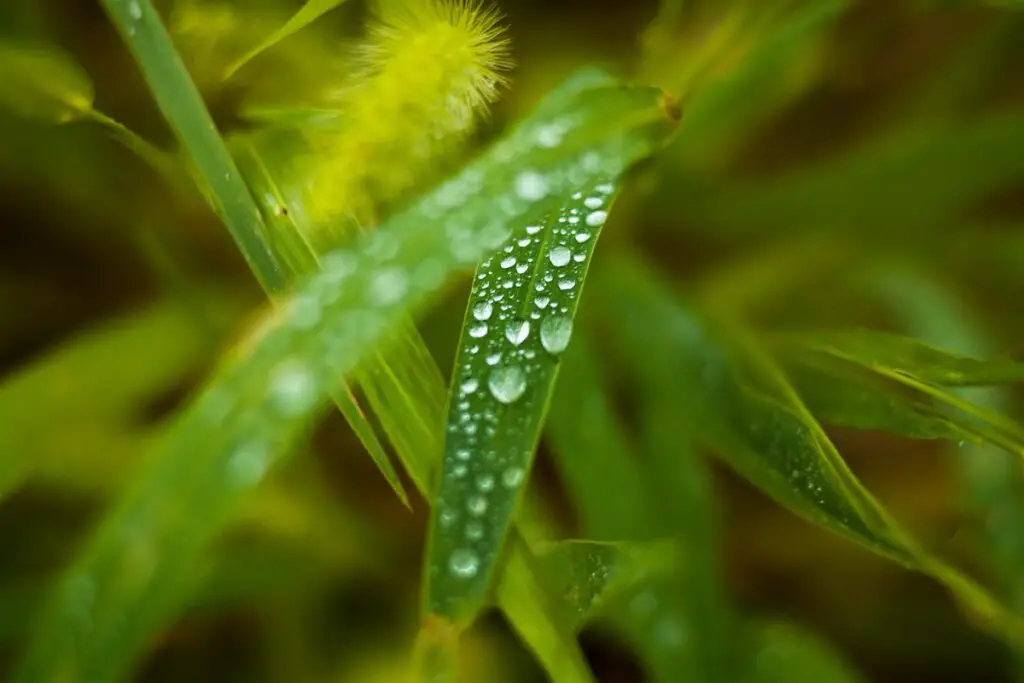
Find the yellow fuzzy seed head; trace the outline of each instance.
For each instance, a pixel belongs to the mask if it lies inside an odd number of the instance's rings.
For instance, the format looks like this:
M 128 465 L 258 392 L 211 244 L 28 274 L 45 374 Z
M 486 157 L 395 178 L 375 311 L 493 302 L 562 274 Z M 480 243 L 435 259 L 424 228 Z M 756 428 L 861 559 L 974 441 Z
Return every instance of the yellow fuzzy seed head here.
M 403 0 L 385 5 L 365 44 L 359 49 L 357 74 L 341 94 L 342 123 L 337 130 L 313 140 L 314 158 L 307 208 L 315 225 L 369 224 L 375 221 L 376 208 L 423 182 L 436 158 L 453 150 L 472 128 L 475 120 L 496 97 L 505 80 L 502 74 L 508 67 L 508 46 L 496 12 L 482 7 L 476 0 Z

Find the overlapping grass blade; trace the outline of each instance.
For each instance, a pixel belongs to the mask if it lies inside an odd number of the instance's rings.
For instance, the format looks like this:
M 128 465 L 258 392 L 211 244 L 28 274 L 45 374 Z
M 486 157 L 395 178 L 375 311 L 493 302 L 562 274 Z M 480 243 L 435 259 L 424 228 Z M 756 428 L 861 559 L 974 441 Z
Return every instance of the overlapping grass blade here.
M 530 468 L 557 374 L 560 357 L 570 343 L 575 314 L 595 243 L 606 219 L 614 187 L 610 176 L 598 175 L 598 181 L 586 184 L 550 216 L 515 233 L 477 268 L 452 382 L 442 478 L 438 489 L 427 559 L 426 610 L 460 622 L 468 622 L 485 605 L 493 571 Z M 516 176 L 517 191 L 530 196 L 548 194 L 546 177 L 528 169 Z
M 321 259 L 322 270 L 302 283 L 297 295 L 265 319 L 259 334 L 235 354 L 183 412 L 159 450 L 116 505 L 56 591 L 14 681 L 25 683 L 70 677 L 102 683 L 122 679 L 147 640 L 171 616 L 193 580 L 194 561 L 207 540 L 214 535 L 232 504 L 260 481 L 291 444 L 297 433 L 315 417 L 329 389 L 345 376 L 411 311 L 424 307 L 453 271 L 473 265 L 508 239 L 513 231 L 542 218 L 560 199 L 601 178 L 614 176 L 658 148 L 674 127 L 657 90 L 586 82 L 570 82 L 475 162 L 360 241 L 355 249 L 331 251 Z M 107 2 L 128 37 L 155 32 L 153 9 L 145 3 L 140 16 L 133 3 Z M 538 145 L 538 132 L 564 120 L 571 124 L 557 147 Z M 523 191 L 522 173 L 543 177 L 547 192 Z
M 659 282 L 625 259 L 618 262 L 606 284 L 600 280 L 600 294 L 615 312 L 621 356 L 640 374 L 655 368 L 675 384 L 690 389 L 676 392 L 679 417 L 693 422 L 703 440 L 720 452 L 737 471 L 782 503 L 802 515 L 904 565 L 926 573 L 944 583 L 978 622 L 1012 642 L 1020 642 L 1024 633 L 1020 620 L 1009 613 L 992 595 L 960 571 L 924 551 L 886 512 L 846 467 L 837 451 L 778 368 L 732 325 L 723 332 L 676 301 Z
M 342 4 L 346 0 L 308 0 L 305 4 L 283 25 L 264 40 L 230 65 L 225 74 L 225 79 L 229 78 L 250 61 L 260 54 L 308 25 L 331 10 Z

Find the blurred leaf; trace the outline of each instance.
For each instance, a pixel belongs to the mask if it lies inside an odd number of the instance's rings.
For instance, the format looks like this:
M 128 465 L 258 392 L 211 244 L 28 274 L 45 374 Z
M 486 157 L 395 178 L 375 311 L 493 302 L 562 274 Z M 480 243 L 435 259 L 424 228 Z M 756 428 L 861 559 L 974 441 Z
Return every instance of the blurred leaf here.
M 83 69 L 68 55 L 55 46 L 23 45 L 0 42 L 0 108 L 5 108 L 20 116 L 41 119 L 58 123 L 66 123 L 89 115 L 92 110 L 94 94 L 92 82 Z
M 543 221 L 514 234 L 497 253 L 485 259 L 477 269 L 452 382 L 443 472 L 430 532 L 426 594 L 427 609 L 460 622 L 470 621 L 484 604 L 494 568 L 530 467 L 563 352 L 570 342 L 576 310 L 591 257 L 607 212 L 614 186 L 601 176 L 599 182 L 589 184 Z M 548 193 L 548 179 L 531 169 L 516 176 L 517 193 L 538 198 Z
M 259 44 L 236 61 L 226 70 L 225 79 L 229 78 L 247 63 L 264 51 L 270 48 L 308 25 L 324 14 L 342 4 L 346 0 L 309 0 L 281 27 Z
M 863 683 L 867 680 L 852 669 L 833 651 L 814 635 L 794 625 L 780 622 L 769 624 L 750 626 L 750 668 L 741 681 L 752 683 Z
M 1012 642 L 1020 642 L 1024 633 L 1021 622 L 1005 610 L 988 592 L 951 566 L 926 553 L 891 518 L 848 469 L 836 449 L 773 362 L 739 328 L 730 325 L 715 333 L 708 322 L 675 301 L 660 283 L 634 264 L 620 259 L 607 282 L 599 286 L 600 293 L 615 312 L 617 340 L 630 367 L 641 376 L 666 377 L 688 390 L 675 392 L 678 403 L 676 415 L 725 457 L 729 464 L 769 495 L 799 514 L 908 567 L 922 571 L 941 581 L 981 623 Z M 730 340 L 727 347 L 720 340 L 727 335 Z
M 194 558 L 218 529 L 231 504 L 262 480 L 270 467 L 287 451 L 298 431 L 313 419 L 328 389 L 355 367 L 371 348 L 411 310 L 423 307 L 453 271 L 474 263 L 549 210 L 553 201 L 603 177 L 613 176 L 657 149 L 672 129 L 656 90 L 571 81 L 486 153 L 452 179 L 396 215 L 351 251 L 337 250 L 322 257 L 322 270 L 307 280 L 287 306 L 265 319 L 258 336 L 235 354 L 185 410 L 152 460 L 133 482 L 55 592 L 15 681 L 48 681 L 60 675 L 102 683 L 123 678 L 142 646 L 174 611 L 193 579 Z M 575 123 L 555 150 L 536 146 L 538 131 L 568 117 Z M 108 0 L 120 24 L 145 36 L 131 7 Z M 524 192 L 518 179 L 526 168 L 544 178 L 547 194 Z M 143 24 L 156 19 L 148 5 L 142 10 Z
M 998 384 L 1024 381 L 1024 363 L 1010 359 L 979 360 L 950 353 L 915 339 L 881 331 L 866 329 L 836 330 L 787 335 L 782 340 L 782 344 L 820 352 L 861 365 L 869 369 L 906 374 L 928 383 L 945 386 L 966 386 Z

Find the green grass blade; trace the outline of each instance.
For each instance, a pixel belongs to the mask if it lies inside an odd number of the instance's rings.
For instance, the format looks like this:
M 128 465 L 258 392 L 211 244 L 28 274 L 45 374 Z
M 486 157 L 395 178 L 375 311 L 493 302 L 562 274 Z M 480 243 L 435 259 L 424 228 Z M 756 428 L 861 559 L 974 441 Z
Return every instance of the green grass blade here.
M 150 0 L 104 0 L 103 4 L 141 69 L 144 78 L 150 87 L 161 111 L 188 152 L 208 195 L 256 277 L 265 290 L 272 293 L 281 292 L 286 279 L 280 265 L 266 242 L 266 228 L 260 214 L 195 86 L 189 76 Z
M 247 63 L 260 54 L 308 25 L 334 8 L 342 4 L 346 0 L 308 0 L 305 4 L 282 26 L 260 43 L 229 66 L 225 74 L 225 79 L 230 78 Z
M 411 311 L 424 307 L 454 271 L 471 266 L 506 241 L 514 229 L 539 219 L 550 210 L 552 199 L 566 195 L 597 177 L 614 176 L 658 148 L 673 128 L 657 90 L 616 86 L 580 87 L 572 82 L 463 171 L 392 218 L 352 250 L 336 250 L 322 257 L 322 270 L 305 281 L 296 297 L 267 317 L 257 338 L 238 351 L 178 418 L 165 441 L 118 502 L 56 590 L 14 681 L 21 683 L 79 679 L 102 683 L 122 679 L 144 645 L 174 612 L 192 582 L 195 560 L 235 502 L 262 480 L 270 467 L 288 450 L 299 432 L 312 421 L 331 387 L 353 369 Z M 536 146 L 537 132 L 568 117 L 575 123 L 556 149 Z M 518 178 L 525 166 L 546 179 L 548 194 L 524 192 Z M 140 31 L 134 11 L 118 3 L 119 19 Z
M 28 45 L 0 42 L 0 107 L 20 116 L 36 118 L 59 123 L 64 123 L 88 116 L 93 109 L 94 89 L 88 74 L 68 55 L 52 45 Z
M 515 233 L 497 252 L 483 261 L 476 271 L 452 383 L 442 480 L 438 490 L 427 559 L 426 610 L 459 622 L 469 622 L 486 602 L 495 564 L 501 550 L 531 464 L 557 374 L 561 354 L 569 344 L 576 311 L 593 250 L 606 217 L 614 187 L 607 176 L 598 176 L 600 181 L 584 186 L 546 219 Z M 546 194 L 546 179 L 531 170 L 516 176 L 518 190 L 528 195 Z
M 752 624 L 748 626 L 750 632 L 746 642 L 749 652 L 745 658 L 749 664 L 749 668 L 740 680 L 744 683 L 823 683 L 865 683 L 866 679 L 849 666 L 841 657 L 816 636 L 792 624 L 780 622 L 768 624 Z
M 805 517 L 894 560 L 925 573 L 943 582 L 981 624 L 1013 642 L 1020 642 L 1024 634 L 1021 621 L 1010 614 L 989 593 L 958 570 L 925 552 L 900 528 L 847 468 L 837 451 L 778 368 L 735 328 L 730 329 L 731 342 L 724 344 L 725 335 L 675 301 L 658 282 L 627 261 L 619 261 L 609 282 L 600 286 L 600 292 L 614 311 L 623 356 L 639 374 L 656 367 L 670 390 L 681 385 L 691 387 L 689 392 L 676 391 L 679 419 L 693 420 L 704 440 L 717 449 L 736 470 L 781 503 Z M 745 385 L 755 380 L 757 392 L 748 391 Z M 648 363 L 638 363 L 637 358 L 648 358 Z
M 1024 381 L 1024 363 L 1010 359 L 981 360 L 950 353 L 912 338 L 886 332 L 866 329 L 854 329 L 840 331 L 807 333 L 785 336 L 781 342 L 788 346 L 796 346 L 823 353 L 858 364 L 873 370 L 884 370 L 905 374 L 927 383 L 943 386 L 971 386 L 1000 384 Z

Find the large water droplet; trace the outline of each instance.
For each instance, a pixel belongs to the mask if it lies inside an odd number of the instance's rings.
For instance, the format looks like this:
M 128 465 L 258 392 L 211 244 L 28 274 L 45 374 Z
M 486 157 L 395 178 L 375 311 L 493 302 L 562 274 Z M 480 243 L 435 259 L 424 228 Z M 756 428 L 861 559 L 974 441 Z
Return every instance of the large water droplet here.
M 530 330 L 530 322 L 523 320 L 515 320 L 508 323 L 505 331 L 506 337 L 513 345 L 518 346 L 522 344 L 528 337 Z
M 519 274 L 525 274 L 529 270 L 530 264 L 525 262 L 523 263 L 519 263 L 516 267 L 516 272 Z
M 488 330 L 488 325 L 485 323 L 480 323 L 469 328 L 469 335 L 474 338 L 482 338 L 487 334 Z
M 470 378 L 462 383 L 460 386 L 460 389 L 463 394 L 471 394 L 475 392 L 480 384 L 476 378 Z
M 513 489 L 521 485 L 525 477 L 525 471 L 519 467 L 510 467 L 503 472 L 502 477 L 502 483 L 508 488 Z
M 563 246 L 555 246 L 549 253 L 548 257 L 551 264 L 557 267 L 561 267 L 567 265 L 571 258 L 571 253 L 569 249 Z
M 543 229 L 543 225 L 531 225 L 526 227 L 527 234 L 531 235 L 535 235 Z
M 500 267 L 503 269 L 507 269 L 512 267 L 515 265 L 517 260 L 515 256 L 509 256 L 500 261 Z
M 582 231 L 575 234 L 575 240 L 579 243 L 583 243 L 587 242 L 590 238 L 590 234 Z
M 526 379 L 524 373 L 518 366 L 510 365 L 496 368 L 490 375 L 488 385 L 491 393 L 495 399 L 504 404 L 511 404 L 522 396 L 526 388 Z
M 586 224 L 593 227 L 602 226 L 605 222 L 608 215 L 606 211 L 594 211 L 587 216 L 586 220 Z
M 471 578 L 476 575 L 479 569 L 479 558 L 472 550 L 466 549 L 458 549 L 452 553 L 449 559 L 449 568 L 456 577 L 463 578 Z
M 501 357 L 501 353 L 493 353 L 495 354 L 488 355 L 485 359 L 485 363 L 490 366 L 495 366 L 500 361 Z
M 515 182 L 516 194 L 522 199 L 530 201 L 538 200 L 544 198 L 548 192 L 548 182 L 544 176 L 534 171 L 523 171 L 516 177 Z
M 576 284 L 575 280 L 568 279 L 570 280 L 562 280 L 558 282 L 558 286 L 559 290 L 566 291 L 572 290 Z
M 472 515 L 481 516 L 486 512 L 488 505 L 487 499 L 482 496 L 477 495 L 470 498 L 467 503 L 467 508 Z
M 541 309 L 546 308 L 550 302 L 549 297 L 543 296 L 539 296 L 534 300 L 535 306 Z
M 601 207 L 603 203 L 603 199 L 599 197 L 589 197 L 584 200 L 584 205 L 588 208 L 593 209 L 597 209 Z
M 490 302 L 483 302 L 476 305 L 472 310 L 472 314 L 475 319 L 479 321 L 487 321 L 491 316 L 494 308 Z
M 278 368 L 270 379 L 269 390 L 270 398 L 273 404 L 280 412 L 290 416 L 297 416 L 313 408 L 317 399 L 316 384 L 313 376 L 303 365 L 296 363 L 286 363 Z
M 565 350 L 569 343 L 572 333 L 572 322 L 568 317 L 552 315 L 544 319 L 540 326 L 540 338 L 543 348 L 551 354 L 560 354 Z

